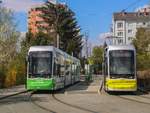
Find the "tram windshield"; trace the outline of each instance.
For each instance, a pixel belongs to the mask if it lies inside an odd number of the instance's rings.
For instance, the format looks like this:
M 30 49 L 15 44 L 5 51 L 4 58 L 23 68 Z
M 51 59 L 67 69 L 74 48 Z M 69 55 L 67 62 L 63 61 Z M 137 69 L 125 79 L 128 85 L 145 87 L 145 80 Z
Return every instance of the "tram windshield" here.
M 37 77 L 35 76 L 41 76 L 46 77 L 50 75 L 51 75 L 52 71 L 52 53 L 50 52 L 30 52 L 29 55 L 29 75 Z
M 113 51 L 110 51 L 110 61 L 109 59 L 110 63 L 110 69 L 109 67 L 110 71 L 110 76 L 113 77 L 133 77 L 134 75 L 134 51 L 128 50 L 117 50 Z

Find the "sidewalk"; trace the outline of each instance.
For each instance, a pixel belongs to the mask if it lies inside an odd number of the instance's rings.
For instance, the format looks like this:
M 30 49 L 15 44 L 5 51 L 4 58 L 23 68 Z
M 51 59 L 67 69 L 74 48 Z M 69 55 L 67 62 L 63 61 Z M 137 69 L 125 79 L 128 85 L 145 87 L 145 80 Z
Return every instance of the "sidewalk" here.
M 100 76 L 95 76 L 93 79 L 93 81 L 88 87 L 86 91 L 89 92 L 98 92 L 98 90 L 100 90 L 102 82 L 102 77 Z
M 26 91 L 25 86 L 26 85 L 18 85 L 20 86 L 16 86 L 8 88 L 0 89 L 0 98 L 3 98 L 13 95 L 23 92 L 25 92 Z

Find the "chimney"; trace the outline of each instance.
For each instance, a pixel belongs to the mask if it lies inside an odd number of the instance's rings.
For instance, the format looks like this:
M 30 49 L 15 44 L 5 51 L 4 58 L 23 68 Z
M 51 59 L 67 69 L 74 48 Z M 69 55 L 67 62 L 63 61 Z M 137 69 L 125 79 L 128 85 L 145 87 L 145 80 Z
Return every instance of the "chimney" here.
M 147 8 L 144 8 L 144 13 L 143 11 L 145 17 L 146 16 L 150 14 L 147 12 Z

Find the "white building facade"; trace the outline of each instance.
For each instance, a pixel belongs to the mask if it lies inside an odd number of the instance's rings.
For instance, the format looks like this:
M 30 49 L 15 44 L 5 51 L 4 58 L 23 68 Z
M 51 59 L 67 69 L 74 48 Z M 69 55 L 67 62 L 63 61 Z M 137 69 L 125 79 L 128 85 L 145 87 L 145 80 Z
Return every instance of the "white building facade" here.
M 132 41 L 136 36 L 137 29 L 142 27 L 143 28 L 149 28 L 150 26 L 150 12 L 147 12 L 145 9 L 145 12 L 139 12 L 141 11 L 135 12 L 124 12 L 114 13 L 113 16 L 113 23 L 112 21 L 113 25 L 112 27 L 113 37 L 113 44 L 116 45 L 122 45 L 126 44 L 128 45 L 132 43 Z

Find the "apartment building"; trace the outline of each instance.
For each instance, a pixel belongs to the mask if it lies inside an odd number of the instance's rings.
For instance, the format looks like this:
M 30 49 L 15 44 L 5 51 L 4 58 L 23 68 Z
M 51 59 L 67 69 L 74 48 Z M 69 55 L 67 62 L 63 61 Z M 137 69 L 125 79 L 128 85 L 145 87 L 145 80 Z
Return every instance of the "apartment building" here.
M 49 27 L 47 23 L 43 21 L 45 20 L 39 15 L 42 15 L 42 10 L 41 9 L 42 5 L 37 5 L 39 6 L 35 5 L 37 6 L 32 7 L 28 13 L 28 30 L 32 31 L 30 32 L 34 34 L 35 34 L 39 32 L 40 31 L 46 32 L 48 31 L 43 31 L 42 27 Z M 52 30 L 51 28 L 52 31 L 50 32 L 54 32 L 53 28 Z
M 113 44 L 118 45 L 127 44 L 131 44 L 132 42 L 132 41 L 136 36 L 137 29 L 142 27 L 143 28 L 149 28 L 150 26 L 150 14 L 149 7 L 146 8 L 148 9 L 144 8 L 146 9 L 141 9 L 136 12 L 118 12 L 113 14 L 113 20 L 112 24 L 113 24 L 112 28 L 113 36 Z

